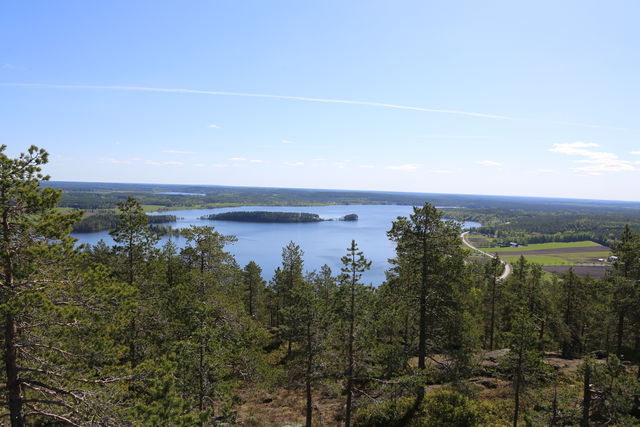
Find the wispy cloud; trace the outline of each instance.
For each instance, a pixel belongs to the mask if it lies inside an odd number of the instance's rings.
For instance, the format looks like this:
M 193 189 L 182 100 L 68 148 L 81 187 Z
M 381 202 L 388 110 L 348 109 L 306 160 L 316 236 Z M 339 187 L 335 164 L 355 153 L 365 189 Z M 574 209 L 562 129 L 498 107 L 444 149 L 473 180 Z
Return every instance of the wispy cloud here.
M 484 161 L 479 161 L 476 163 L 487 167 L 498 167 L 503 166 L 503 163 L 490 160 L 482 160 Z
M 390 170 L 407 171 L 414 171 L 416 170 L 421 166 L 417 164 L 404 164 L 402 165 L 389 165 L 384 167 L 384 169 Z
M 102 163 L 120 164 L 127 165 L 132 164 L 132 161 L 128 160 L 120 160 L 113 158 L 99 158 L 98 160 Z
M 489 138 L 488 136 L 484 136 L 464 135 L 449 135 L 443 134 L 445 135 L 435 134 L 429 134 L 425 135 L 421 135 L 418 137 L 422 138 L 427 139 L 482 139 Z
M 631 151 L 630 154 L 635 155 L 640 155 L 640 150 L 634 150 L 636 151 Z
M 590 150 L 600 145 L 596 143 L 578 141 L 570 143 L 557 143 L 548 151 L 564 154 L 570 156 L 577 156 L 583 158 L 574 162 L 578 163 L 587 164 L 587 166 L 583 166 L 572 168 L 577 172 L 586 172 L 591 174 L 609 172 L 632 171 L 637 169 L 631 161 L 621 159 L 614 153 Z
M 81 89 L 104 90 L 130 91 L 145 92 L 182 93 L 221 96 L 227 96 L 261 98 L 289 100 L 309 102 L 338 104 L 357 105 L 402 110 L 467 116 L 483 118 L 506 120 L 517 120 L 517 118 L 503 115 L 479 112 L 449 109 L 440 109 L 370 101 L 338 99 L 283 95 L 205 90 L 177 88 L 164 88 L 132 86 L 88 85 L 39 84 L 29 83 L 0 83 L 0 86 L 51 89 Z
M 178 154 L 193 154 L 195 153 L 190 151 L 174 150 L 162 150 L 163 153 Z
M 422 112 L 475 117 L 480 118 L 504 120 L 528 120 L 572 126 L 596 128 L 622 129 L 609 126 L 567 122 L 521 118 L 511 116 L 480 112 L 462 110 L 433 108 L 369 101 L 310 97 L 286 95 L 236 92 L 178 88 L 165 88 L 134 86 L 96 85 L 77 85 L 30 83 L 0 83 L 0 86 L 42 89 L 106 90 L 119 91 L 151 92 L 166 93 L 182 93 L 203 95 L 243 97 L 287 100 L 308 102 L 338 104 L 357 105 L 390 109 L 403 110 Z
M 285 165 L 290 166 L 304 166 L 304 162 L 300 161 L 296 161 L 298 162 L 284 162 Z
M 221 168 L 232 167 L 237 167 L 240 165 L 235 163 L 234 164 L 222 163 L 214 163 L 216 164 L 211 164 L 211 167 Z
M 373 168 L 376 166 L 369 164 L 363 164 L 359 165 L 360 168 L 371 169 L 369 168 Z
M 248 160 L 252 163 L 262 163 L 265 161 L 261 159 L 250 159 L 252 160 Z
M 451 174 L 456 173 L 456 170 L 446 169 L 431 169 L 426 171 L 429 173 L 434 174 Z
M 175 161 L 169 161 L 161 162 L 149 160 L 145 160 L 144 164 L 154 166 L 180 166 L 184 164 L 183 162 Z
M 329 159 L 325 158 L 316 158 L 312 159 L 312 161 L 326 161 Z
M 247 159 L 243 157 L 234 157 L 229 159 L 232 161 L 246 161 Z
M 280 141 L 282 145 L 283 144 L 293 144 L 294 142 L 290 140 L 284 139 Z
M 208 127 L 214 129 L 218 129 L 220 128 L 219 125 L 215 124 L 209 124 Z

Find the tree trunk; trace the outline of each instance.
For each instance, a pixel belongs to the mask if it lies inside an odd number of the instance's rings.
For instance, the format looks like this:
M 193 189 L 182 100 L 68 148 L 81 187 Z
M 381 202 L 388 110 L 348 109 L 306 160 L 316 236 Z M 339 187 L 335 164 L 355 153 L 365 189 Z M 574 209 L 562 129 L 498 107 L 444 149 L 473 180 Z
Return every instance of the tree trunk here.
M 624 321 L 625 313 L 621 308 L 618 314 L 617 337 L 617 342 L 616 351 L 617 355 L 621 360 L 623 359 L 622 348 L 623 343 L 624 325 Z
M 307 352 L 306 387 L 306 427 L 312 427 L 312 370 L 313 364 L 312 341 L 312 337 L 310 325 L 311 324 L 307 323 Z
M 10 417 L 11 427 L 20 427 L 24 426 L 24 420 L 22 404 L 20 381 L 18 377 L 17 358 L 17 350 L 15 341 L 16 337 L 16 325 L 13 316 L 9 314 L 5 319 L 5 363 L 7 379 L 7 384 L 6 384 Z
M 423 371 L 426 367 L 425 358 L 426 360 L 426 334 L 427 322 L 426 315 L 427 317 L 426 309 L 428 274 L 427 258 L 428 254 L 427 244 L 426 240 L 423 240 L 423 250 L 421 282 L 419 308 L 419 334 L 418 357 L 418 368 Z
M 496 279 L 493 275 L 492 285 L 491 298 L 491 314 L 490 323 L 489 350 L 494 350 L 494 340 L 495 318 L 495 311 L 496 289 Z
M 16 323 L 13 316 L 10 312 L 5 315 L 5 343 L 4 354 L 6 374 L 6 384 L 9 414 L 12 427 L 20 427 L 24 426 L 24 420 L 20 382 L 18 375 L 16 337 Z M 10 231 L 7 208 L 3 208 L 3 216 L 4 258 L 4 294 L 9 295 L 12 293 L 14 284 L 13 279 L 14 268 L 12 259 L 9 250 L 11 246 L 10 237 Z M 8 301 L 1 301 L 4 303 L 10 302 Z M 7 204 L 6 200 L 3 204 Z
M 520 391 L 522 372 L 522 362 L 523 354 L 522 343 L 521 343 L 518 354 L 517 368 L 515 382 L 514 412 L 513 421 L 513 426 L 517 427 L 518 423 L 519 416 L 520 396 Z
M 355 315 L 354 311 L 355 305 L 355 284 L 356 272 L 354 267 L 353 275 L 353 279 L 351 288 L 350 311 L 349 341 L 348 344 L 348 361 L 347 384 L 347 400 L 346 404 L 345 427 L 350 427 L 352 404 L 353 375 L 354 355 L 353 347 L 354 337 L 354 329 Z
M 583 387 L 583 399 L 582 412 L 581 427 L 589 427 L 590 423 L 589 422 L 590 407 L 591 399 L 590 378 L 591 370 L 591 366 L 590 362 L 585 364 L 584 378 Z

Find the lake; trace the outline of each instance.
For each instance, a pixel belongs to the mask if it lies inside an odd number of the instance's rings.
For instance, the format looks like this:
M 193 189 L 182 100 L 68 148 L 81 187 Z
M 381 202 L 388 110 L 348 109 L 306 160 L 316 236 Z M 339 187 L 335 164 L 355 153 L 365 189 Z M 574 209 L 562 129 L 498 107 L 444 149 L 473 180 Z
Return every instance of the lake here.
M 304 269 L 308 271 L 317 270 L 324 264 L 330 265 L 334 275 L 339 274 L 341 265 L 340 258 L 344 255 L 352 240 L 355 240 L 367 259 L 372 261 L 371 269 L 363 275 L 363 282 L 377 286 L 385 280 L 385 272 L 390 266 L 387 259 L 394 257 L 394 244 L 387 239 L 386 232 L 391 228 L 391 222 L 399 216 L 409 216 L 412 212 L 412 207 L 401 205 L 335 205 L 331 206 L 298 207 L 276 206 L 249 206 L 229 208 L 165 211 L 157 214 L 175 215 L 180 219 L 175 223 L 169 223 L 175 228 L 183 228 L 192 225 L 207 225 L 215 227 L 216 231 L 226 235 L 235 235 L 239 241 L 226 247 L 234 255 L 238 263 L 242 266 L 253 260 L 262 267 L 264 279 L 270 280 L 274 271 L 281 263 L 282 248 L 292 240 L 304 250 Z M 329 221 L 313 223 L 256 223 L 202 220 L 201 216 L 217 213 L 236 211 L 256 211 L 305 212 L 318 214 L 322 218 L 337 219 L 352 212 L 358 215 L 358 221 Z M 82 243 L 95 244 L 102 239 L 109 245 L 114 244 L 107 231 L 92 233 L 76 233 L 72 234 Z M 170 237 L 166 236 L 161 239 L 161 244 L 170 239 L 181 247 L 185 245 L 184 237 Z M 469 222 L 464 227 L 478 226 L 480 224 Z

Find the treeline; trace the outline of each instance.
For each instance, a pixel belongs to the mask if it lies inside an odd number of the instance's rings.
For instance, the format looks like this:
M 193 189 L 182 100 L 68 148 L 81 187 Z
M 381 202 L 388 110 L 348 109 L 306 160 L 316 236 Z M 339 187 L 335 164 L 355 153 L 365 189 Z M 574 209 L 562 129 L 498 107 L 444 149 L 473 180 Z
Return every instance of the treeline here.
M 354 241 L 343 253 L 341 271 L 306 269 L 303 249 L 292 242 L 282 249 L 282 263 L 268 284 L 255 261 L 241 267 L 224 248 L 236 238 L 217 233 L 213 227 L 191 227 L 185 231 L 186 245 L 180 249 L 169 241 L 161 249 L 139 202 L 131 197 L 119 205 L 119 224 L 111 232 L 113 247 L 101 243 L 85 250 L 76 248 L 68 233 L 81 214 L 56 211 L 60 193 L 40 186 L 40 166 L 47 161 L 47 153 L 34 147 L 14 160 L 0 153 L 0 212 L 6 220 L 0 225 L 1 279 L 0 308 L 3 324 L 5 415 L 12 425 L 209 426 L 222 424 L 265 425 L 271 422 L 257 406 L 240 414 L 241 396 L 262 390 L 278 399 L 278 389 L 301 396 L 297 413 L 304 414 L 306 425 L 389 426 L 397 425 L 454 426 L 537 425 L 635 425 L 640 421 L 640 289 L 640 235 L 626 227 L 611 249 L 619 258 L 611 274 L 601 281 L 578 277 L 571 271 L 560 278 L 547 278 L 540 267 L 520 258 L 507 280 L 499 280 L 503 267 L 498 259 L 485 263 L 466 263 L 457 223 L 442 220 L 442 213 L 429 203 L 392 222 L 388 234 L 396 249 L 386 281 L 375 288 L 360 281 L 370 263 Z M 556 360 L 584 357 L 577 372 L 554 369 L 550 351 Z M 320 395 L 334 400 L 332 412 L 322 412 L 316 404 Z
M 105 211 L 101 212 L 92 213 L 83 217 L 82 219 L 73 225 L 73 232 L 78 233 L 86 233 L 113 230 L 120 224 L 120 217 L 116 211 Z M 159 224 L 173 222 L 177 222 L 177 217 L 174 215 L 147 215 L 148 224 Z
M 50 182 L 45 185 L 64 190 L 60 206 L 82 209 L 113 209 L 118 202 L 124 202 L 129 195 L 135 197 L 142 205 L 152 205 L 168 209 L 187 206 L 208 207 L 264 205 L 269 206 L 294 206 L 366 204 L 377 204 L 422 205 L 426 202 L 445 208 L 449 211 L 454 207 L 461 207 L 469 214 L 522 211 L 520 212 L 571 212 L 582 215 L 615 213 L 630 217 L 640 218 L 640 203 L 630 202 L 545 198 L 443 194 L 303 189 L 172 185 L 64 182 Z M 184 193 L 182 194 L 161 194 L 163 193 Z
M 624 230 L 625 226 L 629 226 L 633 232 L 640 232 L 640 215 L 634 211 L 621 211 L 617 213 L 588 213 L 569 211 L 547 212 L 493 209 L 489 210 L 446 210 L 446 216 L 462 221 L 475 221 L 483 224 L 474 231 L 495 237 L 502 242 L 516 242 L 521 244 L 591 240 L 606 246 L 610 246 Z

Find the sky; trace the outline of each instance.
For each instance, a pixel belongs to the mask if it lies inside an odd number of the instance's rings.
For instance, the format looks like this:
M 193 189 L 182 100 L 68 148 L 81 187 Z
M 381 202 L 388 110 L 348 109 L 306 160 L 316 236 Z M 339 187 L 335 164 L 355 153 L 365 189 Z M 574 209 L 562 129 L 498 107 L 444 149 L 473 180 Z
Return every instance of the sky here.
M 607 199 L 640 201 L 640 25 L 640 2 L 632 1 L 388 1 L 261 1 L 75 1 L 67 0 L 30 2 L 7 0 L 0 3 L 0 141 L 12 157 L 34 144 L 51 153 L 46 170 L 53 180 L 343 189 Z

